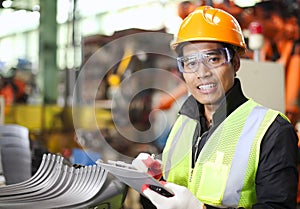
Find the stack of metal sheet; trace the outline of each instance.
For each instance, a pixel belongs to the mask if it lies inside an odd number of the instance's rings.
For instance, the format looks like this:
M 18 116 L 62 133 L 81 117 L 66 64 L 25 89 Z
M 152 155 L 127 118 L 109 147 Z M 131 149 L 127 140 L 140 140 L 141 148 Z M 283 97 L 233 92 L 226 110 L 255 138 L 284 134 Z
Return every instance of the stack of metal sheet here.
M 17 183 L 0 187 L 0 208 L 10 209 L 11 208 L 33 209 L 37 208 L 41 209 L 64 208 L 117 208 L 121 208 L 122 203 L 126 188 L 125 185 L 108 175 L 107 171 L 97 165 L 83 166 L 77 168 L 65 162 L 63 157 L 55 154 L 44 154 L 42 161 L 36 173 L 30 178 L 24 181 Z

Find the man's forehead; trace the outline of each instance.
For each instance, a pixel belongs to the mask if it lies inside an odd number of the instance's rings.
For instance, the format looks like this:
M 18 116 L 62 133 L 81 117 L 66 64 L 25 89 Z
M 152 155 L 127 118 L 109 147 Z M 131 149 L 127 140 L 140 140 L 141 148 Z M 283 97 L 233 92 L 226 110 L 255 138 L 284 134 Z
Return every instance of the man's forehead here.
M 194 53 L 198 52 L 203 51 L 214 49 L 216 49 L 222 47 L 222 46 L 223 45 L 218 42 L 192 42 L 188 43 L 182 48 L 183 54 L 190 53 Z

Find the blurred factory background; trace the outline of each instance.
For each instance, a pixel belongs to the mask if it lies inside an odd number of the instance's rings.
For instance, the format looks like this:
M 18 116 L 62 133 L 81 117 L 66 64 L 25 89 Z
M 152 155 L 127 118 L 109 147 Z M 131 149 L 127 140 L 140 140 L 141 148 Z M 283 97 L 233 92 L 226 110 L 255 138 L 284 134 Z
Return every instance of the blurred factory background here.
M 173 52 L 168 47 L 183 18 L 200 5 L 211 5 L 224 9 L 236 17 L 241 24 L 249 49 L 244 58 L 245 69 L 251 60 L 257 69 L 267 63 L 271 64 L 263 82 L 271 82 L 279 74 L 275 83 L 281 90 L 270 95 L 279 106 L 280 110 L 287 114 L 297 129 L 299 123 L 300 89 L 300 44 L 299 40 L 300 0 L 202 0 L 187 1 L 173 0 L 40 0 L 1 0 L 0 5 L 0 76 L 1 124 L 17 124 L 29 128 L 32 156 L 32 173 L 38 168 L 43 153 L 59 153 L 75 163 L 84 164 L 90 162 L 84 161 L 78 151 L 83 150 L 95 159 L 100 158 L 118 158 L 117 154 L 134 158 L 140 151 L 160 153 L 167 133 L 163 131 L 158 137 L 154 134 L 153 140 L 147 143 L 143 140 L 143 135 L 128 140 L 131 132 L 130 127 L 117 131 L 113 118 L 120 124 L 124 123 L 122 114 L 113 116 L 111 111 L 119 105 L 112 102 L 112 92 L 131 74 L 143 69 L 154 68 L 165 70 L 175 76 L 169 81 L 163 80 L 165 91 L 173 90 L 180 82 L 181 78 L 177 71 Z M 150 128 L 149 119 L 153 106 L 160 98 L 160 92 L 151 87 L 138 92 L 129 102 L 129 118 L 134 127 L 142 132 Z M 162 108 L 168 118 L 166 127 L 172 123 L 179 106 Z M 145 53 L 146 50 L 135 51 L 144 47 L 152 53 Z M 150 76 L 143 80 L 144 86 L 146 81 L 151 82 Z M 130 92 L 131 85 L 128 90 L 124 85 L 124 91 Z M 280 70 L 273 74 L 272 69 Z M 122 131 L 128 135 L 121 135 Z

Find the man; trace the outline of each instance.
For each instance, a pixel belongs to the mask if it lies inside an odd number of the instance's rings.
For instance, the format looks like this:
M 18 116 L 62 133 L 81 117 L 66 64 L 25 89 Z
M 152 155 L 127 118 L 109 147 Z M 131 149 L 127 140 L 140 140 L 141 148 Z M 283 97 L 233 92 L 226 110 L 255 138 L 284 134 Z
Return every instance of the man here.
M 191 94 L 182 107 L 179 115 L 173 127 L 163 152 L 163 177 L 166 182 L 165 186 L 174 192 L 174 197 L 165 197 L 151 190 L 145 185 L 143 193 L 158 209 L 240 208 L 266 209 L 271 208 L 296 208 L 296 202 L 298 175 L 297 170 L 297 136 L 293 127 L 283 114 L 260 105 L 245 96 L 242 91 L 239 79 L 235 77 L 240 67 L 240 56 L 246 51 L 246 46 L 241 29 L 236 19 L 225 11 L 207 6 L 203 6 L 198 8 L 186 18 L 182 23 L 175 41 L 172 46 L 178 55 L 177 61 L 179 69 L 182 73 Z

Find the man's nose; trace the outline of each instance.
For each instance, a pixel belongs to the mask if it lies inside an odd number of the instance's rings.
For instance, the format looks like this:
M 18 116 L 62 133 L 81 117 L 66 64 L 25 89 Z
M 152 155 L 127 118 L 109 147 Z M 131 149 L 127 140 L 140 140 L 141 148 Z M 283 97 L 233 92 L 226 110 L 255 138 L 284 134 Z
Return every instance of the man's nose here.
M 198 78 L 204 78 L 209 76 L 210 74 L 211 76 L 211 70 L 207 67 L 201 62 L 200 61 L 198 68 L 195 72 Z

